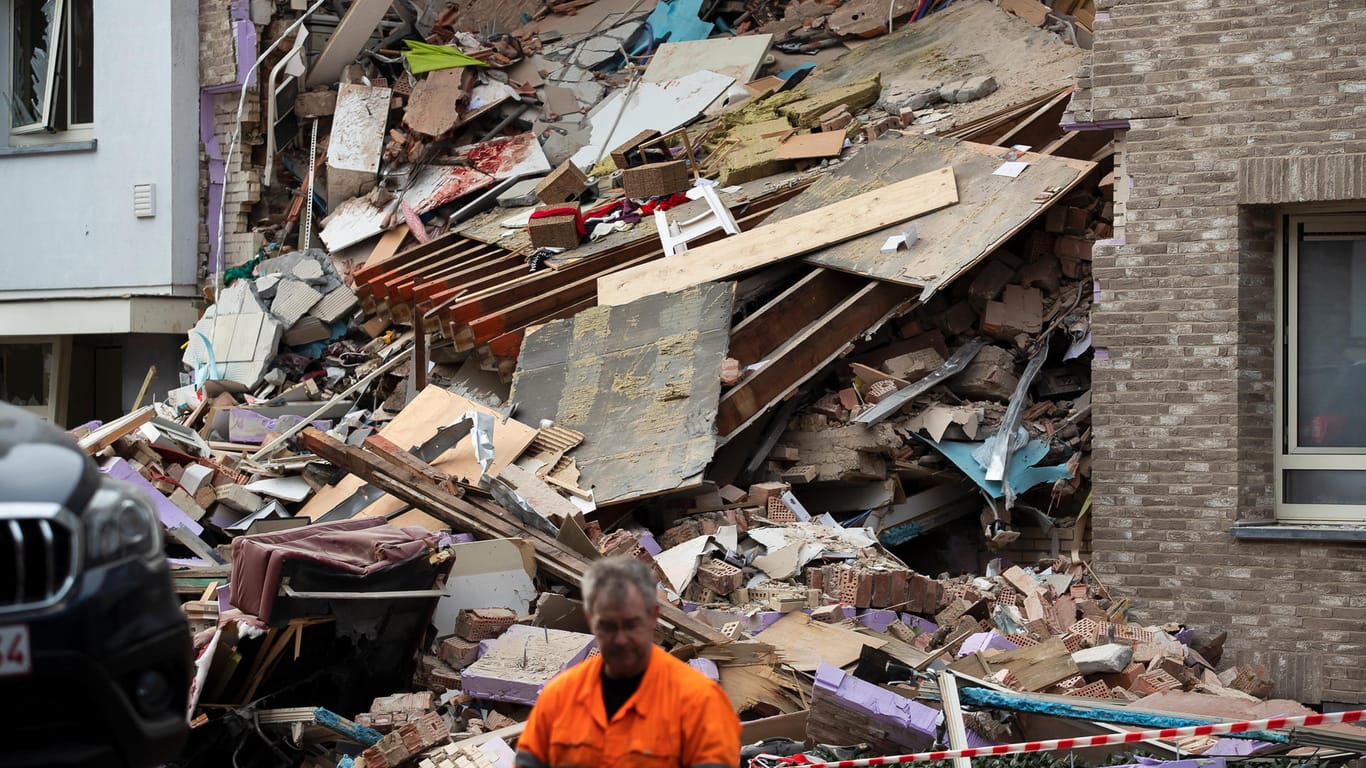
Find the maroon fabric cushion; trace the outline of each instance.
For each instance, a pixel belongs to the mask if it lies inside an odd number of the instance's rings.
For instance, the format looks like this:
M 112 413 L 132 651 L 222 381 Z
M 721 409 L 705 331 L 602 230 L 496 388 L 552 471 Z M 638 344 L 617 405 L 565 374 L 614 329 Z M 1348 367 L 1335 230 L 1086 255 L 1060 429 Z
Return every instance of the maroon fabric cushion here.
M 434 546 L 436 536 L 423 528 L 396 528 L 382 518 L 354 518 L 349 520 L 303 527 L 275 533 L 241 536 L 234 540 L 230 601 L 233 606 L 269 622 L 271 608 L 279 587 L 281 569 L 286 559 L 306 560 L 344 572 L 363 575 L 388 567 Z

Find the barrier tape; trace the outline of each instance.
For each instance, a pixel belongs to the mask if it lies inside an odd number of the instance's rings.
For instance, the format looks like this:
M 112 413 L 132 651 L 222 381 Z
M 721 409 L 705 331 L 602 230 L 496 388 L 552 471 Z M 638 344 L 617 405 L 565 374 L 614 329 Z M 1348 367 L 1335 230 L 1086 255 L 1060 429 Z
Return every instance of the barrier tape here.
M 984 757 L 1020 753 L 1055 751 L 1142 742 L 1148 740 L 1245 733 L 1250 731 L 1277 730 L 1293 727 L 1360 722 L 1366 718 L 1366 709 L 1345 712 L 1276 717 L 1259 720 L 1208 724 L 1186 727 L 1155 729 L 1097 736 L 1017 743 L 975 748 L 926 752 L 851 760 L 819 762 L 798 762 L 793 759 L 761 754 L 755 761 L 763 760 L 765 765 L 802 765 L 808 768 L 859 768 L 958 758 Z

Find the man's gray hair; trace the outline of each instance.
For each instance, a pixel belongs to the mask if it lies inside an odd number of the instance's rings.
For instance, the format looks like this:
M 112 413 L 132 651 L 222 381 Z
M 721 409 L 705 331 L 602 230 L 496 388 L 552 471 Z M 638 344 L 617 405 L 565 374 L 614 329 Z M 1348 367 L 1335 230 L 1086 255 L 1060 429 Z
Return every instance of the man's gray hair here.
M 627 598 L 627 586 L 633 586 L 638 590 L 647 612 L 652 612 L 657 602 L 656 592 L 657 580 L 653 570 L 643 562 L 627 555 L 596 560 L 586 572 L 582 580 L 582 587 L 585 609 L 591 611 L 598 596 L 613 600 L 623 600 Z

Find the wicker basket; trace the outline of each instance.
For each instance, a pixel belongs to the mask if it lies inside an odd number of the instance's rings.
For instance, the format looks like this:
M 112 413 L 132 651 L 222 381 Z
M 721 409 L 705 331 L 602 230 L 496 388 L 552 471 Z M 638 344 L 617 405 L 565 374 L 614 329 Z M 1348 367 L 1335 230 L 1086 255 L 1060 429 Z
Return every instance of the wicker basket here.
M 633 199 L 639 199 L 669 195 L 686 190 L 689 186 L 688 168 L 685 159 L 661 163 L 653 163 L 622 170 L 622 184 L 626 196 Z
M 580 241 L 575 215 L 566 214 L 539 218 L 531 218 L 528 223 L 528 232 L 532 243 L 536 248 L 550 247 L 570 249 L 577 247 Z M 560 205 L 553 208 L 572 207 L 577 209 L 577 206 L 568 206 Z

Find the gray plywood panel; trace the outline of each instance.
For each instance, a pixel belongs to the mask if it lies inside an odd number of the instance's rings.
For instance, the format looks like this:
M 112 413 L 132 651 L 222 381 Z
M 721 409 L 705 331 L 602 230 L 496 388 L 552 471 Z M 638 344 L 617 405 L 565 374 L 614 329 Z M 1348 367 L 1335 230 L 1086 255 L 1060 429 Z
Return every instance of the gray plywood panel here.
M 621 306 L 591 308 L 569 319 L 550 322 L 526 334 L 513 383 L 512 400 L 518 403 L 518 419 L 530 424 L 546 418 L 584 434 L 584 442 L 571 453 L 581 471 L 579 486 L 593 488 L 598 504 L 620 502 L 698 485 L 716 447 L 715 422 L 720 393 L 719 369 L 728 347 L 733 300 L 732 283 L 707 283 L 675 293 L 655 294 Z
M 978 262 L 1059 199 L 1094 167 L 1094 163 L 1024 152 L 1018 159 L 1031 163 L 1019 177 L 993 176 L 1010 149 L 931 137 L 904 137 L 880 140 L 864 145 L 852 158 L 797 197 L 781 206 L 769 221 L 776 222 L 899 181 L 948 166 L 954 169 L 959 203 L 918 217 L 912 221 L 842 243 L 804 257 L 807 263 L 897 283 L 928 288 L 926 298 Z M 912 224 L 920 239 L 911 247 L 890 254 L 879 251 L 889 236 L 904 232 Z

